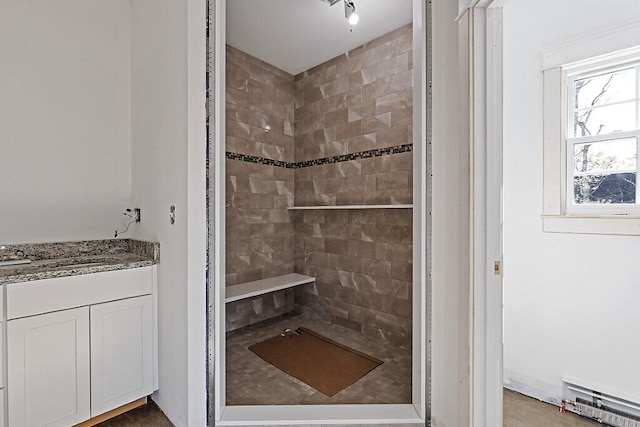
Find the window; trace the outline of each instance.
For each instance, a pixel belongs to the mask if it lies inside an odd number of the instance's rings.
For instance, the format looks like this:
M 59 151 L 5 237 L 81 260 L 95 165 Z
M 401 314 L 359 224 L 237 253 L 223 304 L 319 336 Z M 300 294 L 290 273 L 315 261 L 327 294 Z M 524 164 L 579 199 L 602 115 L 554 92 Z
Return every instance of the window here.
M 564 77 L 566 86 L 564 101 L 566 108 L 565 151 L 566 189 L 565 212 L 569 214 L 640 214 L 640 186 L 636 182 L 640 178 L 638 156 L 640 145 L 640 57 L 631 62 L 615 63 L 608 61 L 597 61 L 585 67 L 565 68 Z
M 640 235 L 640 94 L 640 22 L 617 29 L 613 29 L 543 51 L 543 210 L 542 215 L 543 231 L 562 233 Z

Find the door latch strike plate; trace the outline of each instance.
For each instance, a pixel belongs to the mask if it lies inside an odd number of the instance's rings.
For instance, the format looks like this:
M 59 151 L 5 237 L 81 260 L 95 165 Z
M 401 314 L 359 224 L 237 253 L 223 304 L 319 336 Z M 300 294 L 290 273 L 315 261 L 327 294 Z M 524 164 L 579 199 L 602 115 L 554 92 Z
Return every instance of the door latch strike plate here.
M 501 265 L 501 261 L 494 261 L 494 275 L 501 275 L 502 269 Z

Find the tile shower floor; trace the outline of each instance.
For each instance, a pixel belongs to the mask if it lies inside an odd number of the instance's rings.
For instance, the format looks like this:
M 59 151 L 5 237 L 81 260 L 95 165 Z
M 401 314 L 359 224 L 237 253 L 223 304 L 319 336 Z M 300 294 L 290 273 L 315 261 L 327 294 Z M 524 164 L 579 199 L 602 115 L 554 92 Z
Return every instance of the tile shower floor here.
M 348 328 L 301 314 L 293 316 L 282 317 L 228 333 L 227 338 L 226 370 L 227 380 L 226 390 L 227 396 L 227 405 L 251 405 L 332 404 L 404 404 L 411 403 L 411 348 L 391 344 L 383 340 L 369 337 Z M 300 326 L 304 326 L 340 343 L 344 344 L 384 361 L 384 363 L 350 386 L 331 397 L 327 396 L 276 368 L 246 348 L 251 345 L 277 335 L 286 328 L 295 329 Z

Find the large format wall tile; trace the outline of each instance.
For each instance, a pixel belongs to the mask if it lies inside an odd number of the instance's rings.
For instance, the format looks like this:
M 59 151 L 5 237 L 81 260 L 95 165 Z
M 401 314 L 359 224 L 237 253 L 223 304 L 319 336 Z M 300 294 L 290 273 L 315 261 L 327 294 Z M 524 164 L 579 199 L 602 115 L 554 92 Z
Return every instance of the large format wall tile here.
M 411 151 L 368 157 L 357 154 L 364 152 L 409 144 L 413 142 L 412 25 L 401 28 L 295 77 L 295 118 L 294 134 L 296 161 L 302 162 L 343 155 L 354 155 L 353 160 L 316 165 L 295 170 L 295 203 L 299 206 L 323 205 L 412 204 L 413 157 Z M 412 211 L 408 209 L 383 210 L 305 211 L 295 214 L 295 270 L 316 277 L 316 283 L 303 286 L 297 293 L 301 309 L 348 327 L 403 344 L 410 342 L 412 318 Z
M 410 343 L 412 318 L 412 213 L 411 209 L 311 211 L 287 211 L 287 206 L 317 205 L 412 204 L 413 157 L 411 149 L 413 140 L 412 27 L 408 25 L 293 77 L 230 46 L 227 50 L 227 161 L 227 264 L 227 286 L 293 272 L 315 276 L 315 283 L 299 287 L 295 292 L 295 307 L 356 330 L 402 344 Z M 292 290 L 235 302 L 227 306 L 227 331 L 295 309 Z
M 299 206 L 330 205 L 387 204 L 412 204 L 413 157 L 412 151 L 400 153 L 375 157 L 371 157 L 336 163 L 332 163 L 296 169 L 295 176 L 295 204 Z
M 295 180 L 296 205 L 387 204 L 403 204 L 412 202 L 412 152 L 407 152 L 376 157 L 358 158 L 357 153 L 411 144 L 413 139 L 412 124 L 413 113 L 412 54 L 412 26 L 408 25 L 379 38 L 303 73 L 295 76 L 295 162 L 302 162 L 343 155 L 355 155 L 354 160 L 309 167 L 296 171 Z
M 226 286 L 294 272 L 294 243 L 292 218 L 286 208 L 293 205 L 294 191 L 294 170 L 266 164 L 259 164 L 226 159 Z M 239 154 L 273 160 L 290 162 L 294 161 L 293 122 L 293 76 L 242 52 L 228 45 L 227 49 L 226 84 L 226 151 Z M 226 304 L 228 331 L 294 310 L 293 289 Z
M 256 297 L 244 299 L 236 301 L 226 304 L 226 331 L 232 331 L 273 317 L 291 312 L 294 306 L 294 289 L 287 289 Z
M 408 25 L 300 74 L 295 77 L 295 112 L 294 116 L 295 158 L 297 162 L 411 143 L 412 108 L 413 102 L 412 67 L 412 26 Z
M 327 320 L 402 344 L 410 342 L 412 315 L 412 211 L 408 209 L 391 209 L 387 210 L 368 210 L 304 211 L 296 213 L 295 230 L 295 267 L 298 272 L 316 277 L 316 283 L 303 286 L 297 294 L 301 310 L 313 313 Z
M 293 272 L 293 236 L 294 230 L 292 217 L 287 207 L 293 205 L 293 170 L 268 165 L 256 164 L 234 160 L 226 160 L 226 187 L 226 281 L 228 286 L 249 281 L 257 280 Z
M 226 115 L 227 151 L 243 154 L 290 162 L 294 161 L 293 122 L 293 77 L 285 72 L 227 45 L 226 84 Z

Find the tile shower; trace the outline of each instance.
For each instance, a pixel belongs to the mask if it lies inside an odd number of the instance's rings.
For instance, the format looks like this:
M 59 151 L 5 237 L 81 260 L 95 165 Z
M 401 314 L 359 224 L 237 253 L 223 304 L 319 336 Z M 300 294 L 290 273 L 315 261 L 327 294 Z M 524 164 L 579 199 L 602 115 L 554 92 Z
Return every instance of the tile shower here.
M 412 25 L 407 25 L 302 73 L 293 76 L 232 47 L 227 46 L 226 129 L 226 286 L 295 272 L 316 277 L 315 283 L 226 304 L 227 331 L 233 330 L 295 310 L 394 344 L 410 345 L 412 314 L 412 209 L 287 210 L 293 206 L 362 205 L 395 205 L 412 203 L 412 121 L 413 117 L 412 80 Z

